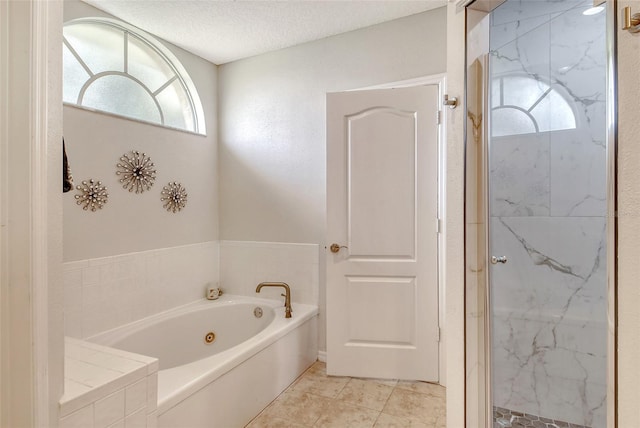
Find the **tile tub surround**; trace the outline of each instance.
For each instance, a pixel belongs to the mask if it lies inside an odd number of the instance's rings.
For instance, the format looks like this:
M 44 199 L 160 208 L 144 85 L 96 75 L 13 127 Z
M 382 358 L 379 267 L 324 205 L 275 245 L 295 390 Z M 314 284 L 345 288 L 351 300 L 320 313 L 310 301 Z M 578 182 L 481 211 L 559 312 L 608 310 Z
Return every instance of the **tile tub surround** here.
M 569 102 L 575 115 L 576 128 L 493 138 L 491 142 L 490 165 L 491 189 L 491 255 L 508 255 L 507 265 L 490 265 L 492 282 L 492 364 L 494 405 L 581 426 L 601 427 L 605 425 L 607 331 L 606 326 L 606 227 L 605 64 L 606 60 L 604 14 L 586 16 L 581 13 L 592 5 L 591 0 L 580 0 L 524 2 L 511 0 L 496 10 L 491 26 L 491 71 L 494 78 L 509 76 L 527 77 L 550 86 Z M 553 113 L 550 109 L 548 119 L 553 124 Z
M 207 284 L 219 282 L 219 250 L 217 241 L 208 242 L 93 259 L 63 263 L 65 335 L 78 338 L 87 338 L 98 333 L 201 299 L 204 295 Z
M 247 425 L 247 428 L 282 427 L 392 427 L 445 428 L 445 387 L 423 382 L 395 381 L 326 376 L 326 363 L 316 362 L 286 390 Z
M 260 282 L 270 281 L 278 281 L 287 283 L 291 289 L 291 297 L 293 302 L 318 305 L 319 295 L 319 244 L 282 243 L 243 241 L 220 241 L 220 285 L 227 293 L 248 296 L 256 296 L 255 289 Z M 283 290 L 274 288 L 263 288 L 258 297 L 282 300 L 281 294 Z
M 60 428 L 103 428 L 112 427 L 135 428 L 151 428 L 157 426 L 157 387 L 158 363 L 157 359 L 102 346 L 72 338 L 65 337 L 65 392 L 60 402 Z

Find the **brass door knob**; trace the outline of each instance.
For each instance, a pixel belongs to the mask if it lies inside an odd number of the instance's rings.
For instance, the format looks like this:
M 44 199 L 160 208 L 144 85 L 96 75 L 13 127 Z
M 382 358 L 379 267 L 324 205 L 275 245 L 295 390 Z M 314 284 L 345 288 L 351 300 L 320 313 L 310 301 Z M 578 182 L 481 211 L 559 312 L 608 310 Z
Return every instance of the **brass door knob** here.
M 340 246 L 339 244 L 335 243 L 333 243 L 329 248 L 332 253 L 337 253 L 339 252 L 341 248 L 348 248 L 345 246 Z

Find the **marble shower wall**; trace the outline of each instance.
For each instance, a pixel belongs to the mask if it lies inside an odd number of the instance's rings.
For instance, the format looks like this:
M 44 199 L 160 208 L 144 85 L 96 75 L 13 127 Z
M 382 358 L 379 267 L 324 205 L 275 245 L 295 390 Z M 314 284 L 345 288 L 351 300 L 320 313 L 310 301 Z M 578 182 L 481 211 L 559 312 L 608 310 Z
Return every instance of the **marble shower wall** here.
M 508 1 L 494 11 L 491 26 L 491 48 L 492 106 L 512 104 L 534 116 L 541 132 L 497 136 L 490 139 L 490 177 L 491 255 L 507 255 L 508 264 L 491 266 L 492 289 L 492 353 L 494 405 L 518 411 L 596 428 L 605 427 L 607 329 L 606 325 L 606 232 L 605 70 L 606 60 L 605 13 L 587 16 L 582 13 L 592 6 L 592 0 Z M 517 129 L 518 121 L 500 124 L 500 116 L 493 113 L 491 127 Z M 501 83 L 512 77 L 523 78 L 517 87 L 499 89 Z M 573 111 L 575 126 L 566 126 L 572 120 L 560 116 L 568 111 L 562 103 Z

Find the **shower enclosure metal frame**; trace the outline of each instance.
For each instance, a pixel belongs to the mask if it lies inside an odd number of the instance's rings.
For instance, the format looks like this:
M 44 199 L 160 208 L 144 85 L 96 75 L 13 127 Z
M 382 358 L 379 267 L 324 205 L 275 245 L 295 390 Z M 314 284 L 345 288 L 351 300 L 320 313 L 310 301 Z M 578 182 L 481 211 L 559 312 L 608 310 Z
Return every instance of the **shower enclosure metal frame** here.
M 490 115 L 485 114 L 486 122 L 482 129 L 482 141 L 484 174 L 474 177 L 481 182 L 481 188 L 486 199 L 483 210 L 484 220 L 484 242 L 479 242 L 475 248 L 468 248 L 469 227 L 467 222 L 469 197 L 478 197 L 477 191 L 478 187 L 470 188 L 468 178 L 472 167 L 468 158 L 469 128 L 465 117 L 464 135 L 465 147 L 465 179 L 464 183 L 465 219 L 464 223 L 465 245 L 465 418 L 467 427 L 492 428 L 493 422 L 491 380 L 491 364 L 490 275 L 488 269 L 484 269 L 484 284 L 482 308 L 483 316 L 480 333 L 468 331 L 467 318 L 471 316 L 472 308 L 467 307 L 467 297 L 472 291 L 469 285 L 469 261 L 470 254 L 475 258 L 480 250 L 484 255 L 483 265 L 488 267 L 489 247 L 488 158 L 488 135 Z M 606 401 L 607 417 L 607 428 L 617 428 L 617 322 L 617 259 L 616 254 L 617 238 L 617 121 L 616 37 L 617 21 L 617 0 L 594 0 L 594 6 L 605 4 L 606 10 L 606 158 L 606 204 L 607 214 L 606 238 L 607 336 L 607 397 Z M 468 25 L 468 9 L 474 9 L 489 13 L 506 0 L 462 0 L 457 3 L 457 9 L 465 14 L 465 21 Z M 482 352 L 475 356 L 478 360 L 477 367 L 483 370 L 475 381 L 469 374 L 473 369 L 469 367 L 469 353 L 474 352 L 473 345 L 479 340 L 483 346 Z M 467 106 L 469 83 L 468 65 L 465 60 L 465 110 Z M 484 73 L 483 91 L 486 95 L 489 82 L 488 73 Z M 467 24 L 464 46 L 469 47 L 469 28 Z M 488 97 L 484 97 L 483 112 L 489 112 Z M 471 409 L 477 410 L 474 415 Z M 478 416 L 484 413 L 484 418 Z M 473 336 L 477 334 L 483 337 Z

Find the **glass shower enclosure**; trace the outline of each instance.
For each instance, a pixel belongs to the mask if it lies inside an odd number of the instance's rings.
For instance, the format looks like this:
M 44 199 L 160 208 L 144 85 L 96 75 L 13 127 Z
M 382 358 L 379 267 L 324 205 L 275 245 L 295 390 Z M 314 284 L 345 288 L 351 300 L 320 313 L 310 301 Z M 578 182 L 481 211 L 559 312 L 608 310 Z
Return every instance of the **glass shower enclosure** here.
M 611 231 L 608 215 L 611 208 L 608 176 L 611 162 L 609 142 L 607 11 L 605 5 L 595 6 L 593 0 L 507 0 L 491 11 L 467 9 L 467 33 L 466 258 L 467 426 L 606 428 L 609 339 L 607 315 L 610 308 L 608 265 Z

